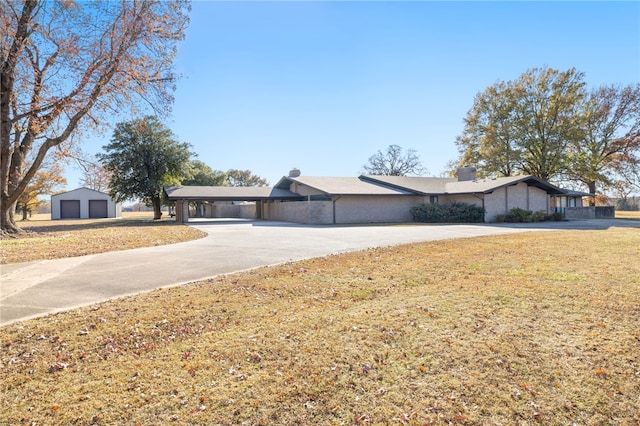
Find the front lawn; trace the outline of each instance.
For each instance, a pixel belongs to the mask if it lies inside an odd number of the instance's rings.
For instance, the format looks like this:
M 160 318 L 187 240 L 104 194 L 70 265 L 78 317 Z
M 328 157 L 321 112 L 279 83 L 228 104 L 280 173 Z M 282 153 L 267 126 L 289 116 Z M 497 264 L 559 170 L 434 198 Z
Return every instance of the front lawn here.
M 206 233 L 182 224 L 177 224 L 172 220 L 153 221 L 147 213 L 148 217 L 137 215 L 122 219 L 50 220 L 19 221 L 17 225 L 29 232 L 15 237 L 2 237 L 0 251 L 0 264 L 16 263 L 77 256 L 144 247 L 176 243 L 204 237 Z
M 636 229 L 612 228 L 605 231 L 571 231 L 534 233 L 423 243 L 331 256 L 243 273 L 113 301 L 0 328 L 0 369 L 2 376 L 0 424 L 141 424 L 211 425 L 216 424 L 274 425 L 459 424 L 631 425 L 640 423 L 640 232 Z

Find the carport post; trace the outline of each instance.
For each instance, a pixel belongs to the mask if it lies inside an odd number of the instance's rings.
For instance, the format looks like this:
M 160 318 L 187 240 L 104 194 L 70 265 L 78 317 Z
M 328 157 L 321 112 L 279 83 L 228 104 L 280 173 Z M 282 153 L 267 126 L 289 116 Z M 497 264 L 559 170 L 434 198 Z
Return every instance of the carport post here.
M 185 200 L 176 200 L 175 210 L 176 216 L 176 222 L 181 223 L 188 223 L 188 202 Z

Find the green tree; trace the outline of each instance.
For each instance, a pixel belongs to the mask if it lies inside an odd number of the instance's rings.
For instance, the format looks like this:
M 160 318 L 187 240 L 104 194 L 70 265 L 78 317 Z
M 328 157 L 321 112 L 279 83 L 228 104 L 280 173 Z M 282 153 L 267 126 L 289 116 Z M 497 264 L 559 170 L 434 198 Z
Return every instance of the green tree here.
M 181 185 L 186 186 L 223 186 L 227 177 L 225 173 L 218 170 L 214 170 L 203 162 L 199 160 L 192 160 L 190 166 L 190 170 L 189 177 L 182 180 Z
M 572 142 L 568 148 L 568 162 L 567 175 L 569 179 L 580 182 L 586 186 L 591 194 L 596 194 L 599 185 L 610 188 L 621 176 L 631 176 L 630 171 L 635 170 L 640 162 L 640 84 L 623 87 L 615 86 L 603 86 L 592 91 L 585 102 L 581 112 L 583 116 L 583 138 Z
M 362 167 L 367 174 L 376 175 L 399 176 L 420 175 L 425 174 L 426 170 L 422 165 L 419 157 L 414 149 L 409 149 L 403 152 L 403 148 L 397 145 L 389 145 L 385 152 L 379 151 L 368 159 L 368 163 Z
M 106 151 L 97 155 L 105 169 L 111 173 L 110 190 L 110 195 L 120 202 L 133 199 L 140 199 L 152 205 L 154 210 L 154 220 L 161 219 L 162 187 L 166 185 L 175 185 L 189 175 L 190 161 L 190 145 L 186 143 L 179 143 L 171 131 L 166 128 L 155 116 L 149 116 L 144 118 L 117 124 L 110 143 L 102 148 Z
M 509 175 L 521 173 L 530 174 L 549 181 L 567 170 L 567 148 L 583 138 L 583 129 L 580 111 L 585 94 L 583 74 L 573 68 L 563 72 L 548 68 L 536 68 L 527 71 L 516 80 L 494 85 L 477 95 L 473 106 L 465 118 L 465 128 L 456 141 L 460 156 L 459 165 L 472 164 L 484 175 L 490 174 Z
M 226 177 L 225 186 L 230 186 L 239 187 L 244 186 L 257 187 L 268 186 L 268 181 L 264 179 L 257 175 L 252 174 L 250 170 L 245 170 L 231 169 L 226 172 Z
M 189 3 L 184 0 L 161 1 L 157 0 L 118 0 L 97 2 L 29 0 L 4 1 L 0 2 L 0 133 L 0 224 L 2 231 L 20 233 L 20 229 L 15 222 L 14 214 L 17 201 L 27 189 L 31 181 L 52 153 L 67 151 L 82 133 L 104 124 L 109 124 L 115 111 L 126 113 L 125 108 L 152 108 L 158 115 L 169 111 L 175 82 L 172 66 L 178 41 L 183 39 L 188 20 Z
M 464 129 L 463 134 L 457 137 L 456 142 L 459 148 L 463 148 L 460 159 L 454 169 L 467 165 L 474 164 L 480 176 L 494 175 L 503 176 L 513 176 L 517 171 L 522 153 L 516 138 L 516 133 L 512 125 L 515 114 L 515 94 L 509 83 L 499 82 L 475 96 L 473 108 L 464 119 Z

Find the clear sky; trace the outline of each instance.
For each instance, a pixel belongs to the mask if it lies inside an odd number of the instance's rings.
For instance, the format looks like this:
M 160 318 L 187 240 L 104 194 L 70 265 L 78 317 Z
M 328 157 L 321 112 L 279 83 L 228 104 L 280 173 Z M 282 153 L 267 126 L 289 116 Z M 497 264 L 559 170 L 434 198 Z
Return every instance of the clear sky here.
M 241 2 L 194 1 L 185 41 L 181 44 L 175 67 L 184 77 L 178 82 L 172 118 L 165 123 L 182 141 L 191 143 L 200 160 L 217 170 L 248 169 L 274 184 L 294 166 L 309 176 L 358 176 L 370 156 L 392 144 L 416 150 L 430 175 L 440 175 L 458 154 L 454 140 L 462 132 L 463 120 L 476 94 L 496 82 L 516 79 L 529 68 L 548 66 L 562 71 L 573 67 L 584 73 L 589 88 L 605 84 L 628 84 L 640 82 L 640 2 L 465 2 L 399 1 Z M 77 187 L 71 176 L 68 189 Z

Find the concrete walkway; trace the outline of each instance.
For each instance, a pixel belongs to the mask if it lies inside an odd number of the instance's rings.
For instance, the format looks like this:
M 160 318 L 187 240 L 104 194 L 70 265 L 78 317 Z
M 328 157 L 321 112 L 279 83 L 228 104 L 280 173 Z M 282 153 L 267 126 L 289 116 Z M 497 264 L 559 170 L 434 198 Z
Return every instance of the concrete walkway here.
M 611 226 L 640 228 L 640 221 L 603 220 L 511 225 L 482 224 L 474 225 L 433 225 L 311 226 L 262 221 L 211 220 L 189 223 L 209 235 L 202 239 L 183 243 L 62 259 L 1 266 L 0 307 L 0 326 L 6 324 L 119 297 L 200 280 L 222 274 L 226 274 L 263 266 L 369 248 L 414 242 L 535 231 L 571 229 L 603 229 Z

